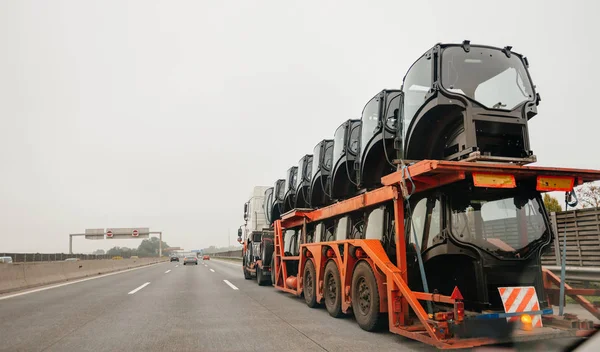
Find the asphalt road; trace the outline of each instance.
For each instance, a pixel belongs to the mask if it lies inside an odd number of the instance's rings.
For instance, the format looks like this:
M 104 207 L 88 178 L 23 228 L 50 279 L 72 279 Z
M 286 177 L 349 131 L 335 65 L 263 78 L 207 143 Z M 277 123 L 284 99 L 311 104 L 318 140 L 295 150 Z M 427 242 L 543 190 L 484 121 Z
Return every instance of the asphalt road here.
M 9 298 L 0 297 L 0 351 L 211 351 L 437 351 L 431 347 L 387 332 L 371 333 L 361 330 L 351 317 L 340 319 L 331 318 L 324 308 L 309 309 L 302 299 L 280 292 L 269 286 L 259 287 L 254 280 L 244 280 L 239 263 L 212 260 L 195 266 L 185 266 L 175 263 L 166 263 L 118 274 Z M 542 345 L 521 345 L 518 350 L 537 350 L 550 351 L 559 350 L 556 343 L 542 342 Z

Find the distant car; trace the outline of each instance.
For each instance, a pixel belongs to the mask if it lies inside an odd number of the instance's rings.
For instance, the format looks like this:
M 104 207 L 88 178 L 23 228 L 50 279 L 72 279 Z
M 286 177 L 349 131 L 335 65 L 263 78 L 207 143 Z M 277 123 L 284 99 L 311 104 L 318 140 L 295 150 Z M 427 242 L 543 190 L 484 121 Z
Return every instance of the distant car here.
M 78 261 L 81 259 L 77 258 L 68 258 L 63 261 Z
M 196 256 L 186 256 L 184 259 L 183 265 L 185 265 L 189 263 L 193 264 L 198 265 L 198 260 Z
M 139 259 L 139 256 L 131 256 L 130 260 L 131 259 Z
M 12 264 L 13 262 L 12 257 L 8 256 L 2 256 L 4 257 L 0 257 L 0 263 Z
M 209 255 L 205 255 L 201 258 L 204 260 L 210 260 L 210 256 Z
M 174 262 L 173 261 L 179 262 L 179 257 L 175 256 L 173 256 L 170 258 L 170 262 Z

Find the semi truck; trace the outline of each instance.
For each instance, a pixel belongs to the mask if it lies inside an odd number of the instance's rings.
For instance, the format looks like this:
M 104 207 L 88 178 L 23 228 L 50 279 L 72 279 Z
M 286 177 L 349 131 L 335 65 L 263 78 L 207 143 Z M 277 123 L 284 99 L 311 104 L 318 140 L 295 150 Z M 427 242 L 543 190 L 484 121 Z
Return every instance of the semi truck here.
M 270 283 L 271 273 L 271 262 L 274 249 L 273 238 L 273 231 L 268 226 L 267 219 L 265 215 L 265 192 L 270 188 L 265 186 L 256 186 L 247 202 L 244 205 L 244 216 L 245 224 L 238 229 L 238 242 L 243 243 L 242 257 L 242 263 L 244 278 L 249 280 L 255 278 L 258 284 L 262 286 Z
M 265 231 L 273 232 L 274 250 L 270 265 L 271 283 L 277 289 L 303 298 L 310 308 L 324 307 L 334 319 L 352 313 L 359 327 L 370 332 L 381 328 L 443 349 L 464 348 L 510 341 L 533 340 L 588 335 L 597 329 L 593 322 L 570 315 L 554 315 L 552 305 L 563 304 L 567 294 L 600 319 L 600 312 L 581 295 L 599 295 L 598 289 L 575 289 L 541 266 L 541 258 L 556 237 L 541 196 L 545 192 L 564 192 L 567 205 L 576 205 L 575 186 L 600 180 L 600 170 L 531 166 L 538 160 L 530 147 L 528 121 L 536 116 L 541 99 L 528 72 L 529 60 L 509 47 L 474 45 L 467 41 L 453 44 L 436 44 L 419 57 L 408 70 L 399 89 L 383 89 L 369 100 L 359 117 L 344 121 L 331 138 L 318 142 L 312 154 L 301 157 L 300 165 L 288 167 L 286 176 L 264 191 Z M 244 276 L 258 263 L 251 240 L 244 247 Z

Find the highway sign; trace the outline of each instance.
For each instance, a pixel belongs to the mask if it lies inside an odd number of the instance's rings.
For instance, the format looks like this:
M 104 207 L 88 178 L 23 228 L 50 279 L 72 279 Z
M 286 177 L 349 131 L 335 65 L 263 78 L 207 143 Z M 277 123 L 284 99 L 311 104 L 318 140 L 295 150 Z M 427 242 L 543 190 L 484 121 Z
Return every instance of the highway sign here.
M 200 252 L 200 250 L 193 250 L 190 252 L 196 253 Z
M 120 239 L 143 238 L 149 238 L 149 228 L 135 227 L 137 228 L 107 228 L 107 232 L 110 231 L 113 235 L 110 237 L 106 237 L 113 239 Z
M 86 229 L 85 232 L 85 239 L 94 240 L 103 240 L 104 238 L 104 230 L 103 228 L 101 229 Z

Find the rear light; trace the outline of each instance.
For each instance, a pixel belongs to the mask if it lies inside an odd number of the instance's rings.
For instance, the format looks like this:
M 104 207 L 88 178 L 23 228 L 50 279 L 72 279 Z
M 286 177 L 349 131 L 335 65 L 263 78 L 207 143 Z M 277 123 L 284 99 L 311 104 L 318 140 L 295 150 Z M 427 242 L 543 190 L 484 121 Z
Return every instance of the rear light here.
M 434 320 L 439 321 L 447 321 L 453 319 L 454 313 L 452 312 L 439 312 L 434 314 Z
M 454 305 L 454 313 L 455 321 L 460 322 L 464 320 L 464 303 L 462 302 L 455 302 Z
M 525 314 L 520 317 L 521 324 L 521 328 L 526 331 L 531 331 L 533 328 L 532 322 L 532 318 L 529 314 Z

